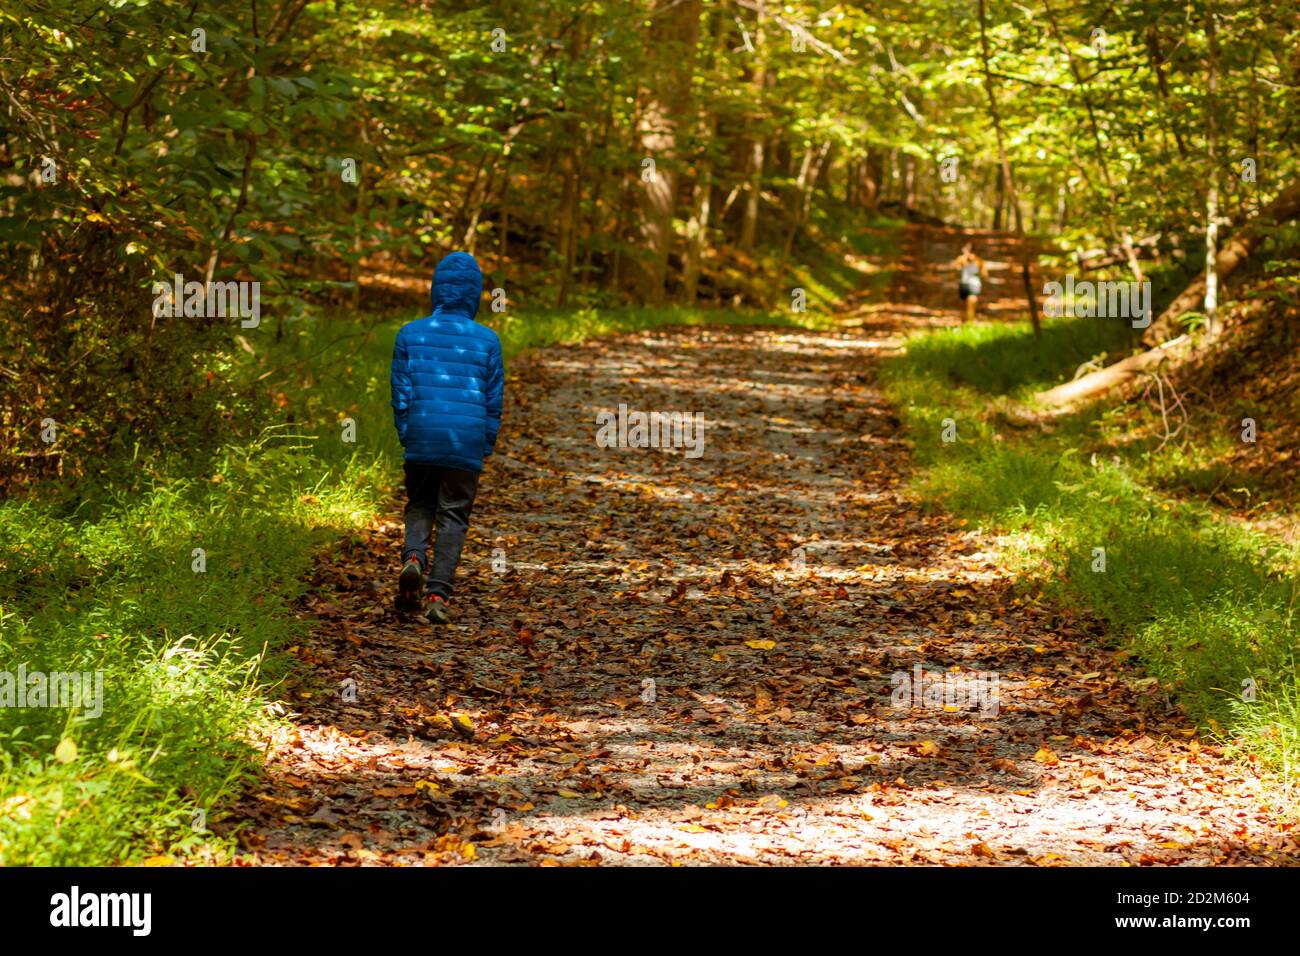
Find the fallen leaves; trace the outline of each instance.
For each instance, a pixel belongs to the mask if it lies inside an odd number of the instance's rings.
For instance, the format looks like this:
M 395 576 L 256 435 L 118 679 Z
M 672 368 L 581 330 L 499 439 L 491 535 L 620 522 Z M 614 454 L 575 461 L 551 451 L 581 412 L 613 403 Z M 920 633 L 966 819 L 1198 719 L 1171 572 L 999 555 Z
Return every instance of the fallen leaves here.
M 990 540 L 938 513 L 922 513 L 906 493 L 906 447 L 863 359 L 861 330 L 806 334 L 735 328 L 656 331 L 540 352 L 513 367 L 503 442 L 485 474 L 459 578 L 455 624 L 439 631 L 395 617 L 389 605 L 401 525 L 392 519 L 361 530 L 322 559 L 300 611 L 316 625 L 291 654 L 301 676 L 285 688 L 298 711 L 297 736 L 273 748 L 267 781 L 238 807 L 241 846 L 256 861 L 358 865 L 718 863 L 1120 864 L 1143 857 L 1248 861 L 1267 842 L 1233 787 L 1247 788 L 1247 775 L 1189 737 L 1187 725 L 1142 706 L 1157 688 L 1123 656 L 1091 645 L 1085 623 L 1039 594 L 1018 592 Z M 702 459 L 597 449 L 580 409 L 615 406 L 626 391 L 648 408 L 703 400 L 718 423 Z M 952 699 L 893 701 L 896 678 L 917 668 L 941 686 L 964 686 L 981 672 L 1000 676 L 1000 710 L 994 716 Z M 1088 827 L 1075 812 L 1043 813 L 1058 805 L 1088 807 Z M 508 572 L 489 571 L 494 548 L 506 553 Z M 768 423 L 782 416 L 807 428 L 773 430 Z M 340 701 L 337 687 L 354 680 L 356 700 Z
M 466 714 L 450 714 L 450 723 L 453 730 L 460 736 L 465 739 L 470 740 L 474 739 L 476 732 L 475 726 L 472 721 Z
M 1035 753 L 1032 759 L 1036 762 L 1048 766 L 1057 766 L 1060 762 L 1059 757 L 1052 749 L 1045 747 L 1040 747 Z

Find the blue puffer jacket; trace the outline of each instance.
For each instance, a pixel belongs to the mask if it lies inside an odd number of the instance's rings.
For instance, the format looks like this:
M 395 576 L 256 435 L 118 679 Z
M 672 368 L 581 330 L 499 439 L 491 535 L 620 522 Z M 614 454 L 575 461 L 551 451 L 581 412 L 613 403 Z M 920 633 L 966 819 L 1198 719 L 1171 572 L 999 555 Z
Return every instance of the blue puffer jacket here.
M 502 413 L 504 373 L 500 344 L 496 333 L 475 321 L 482 289 L 482 273 L 472 256 L 460 252 L 449 254 L 437 265 L 432 282 L 432 315 L 404 324 L 396 339 L 390 376 L 395 425 L 408 462 L 427 463 L 476 472 L 481 471 L 483 458 L 493 452 Z

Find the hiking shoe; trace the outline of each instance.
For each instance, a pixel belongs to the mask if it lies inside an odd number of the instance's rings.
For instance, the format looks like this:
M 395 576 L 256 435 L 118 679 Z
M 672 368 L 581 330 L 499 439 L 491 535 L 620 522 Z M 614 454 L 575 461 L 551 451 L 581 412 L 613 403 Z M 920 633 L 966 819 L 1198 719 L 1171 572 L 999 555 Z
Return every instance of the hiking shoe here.
M 423 572 L 419 562 L 413 558 L 406 561 L 399 576 L 397 597 L 395 603 L 396 609 L 401 612 L 417 612 L 421 609 L 419 596 L 422 584 Z
M 431 593 L 426 598 L 425 616 L 432 625 L 444 625 L 450 622 L 449 605 L 445 598 Z

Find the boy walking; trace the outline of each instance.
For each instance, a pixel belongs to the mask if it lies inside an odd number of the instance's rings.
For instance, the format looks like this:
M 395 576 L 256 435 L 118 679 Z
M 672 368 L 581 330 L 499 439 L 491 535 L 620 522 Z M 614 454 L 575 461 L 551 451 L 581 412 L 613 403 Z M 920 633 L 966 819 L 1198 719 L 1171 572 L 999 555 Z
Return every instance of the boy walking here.
M 494 449 L 502 413 L 504 374 L 500 343 L 496 333 L 475 321 L 482 292 L 482 274 L 476 261 L 469 255 L 457 251 L 441 259 L 432 280 L 432 314 L 403 325 L 395 342 L 391 373 L 392 404 L 398 437 L 405 449 L 405 475 L 408 500 L 405 511 L 405 534 L 396 605 L 401 612 L 421 609 L 432 624 L 447 624 L 454 577 L 464 543 L 483 461 Z M 435 539 L 431 568 L 427 556 L 431 533 Z

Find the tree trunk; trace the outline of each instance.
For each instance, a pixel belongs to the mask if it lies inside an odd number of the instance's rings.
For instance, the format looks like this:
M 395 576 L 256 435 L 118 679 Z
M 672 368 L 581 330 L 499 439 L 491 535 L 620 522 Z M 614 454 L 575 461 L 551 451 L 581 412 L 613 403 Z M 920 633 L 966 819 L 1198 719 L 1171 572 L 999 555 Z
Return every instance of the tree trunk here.
M 449 239 L 453 243 L 463 236 L 463 223 L 467 220 L 468 211 L 477 193 L 481 179 L 482 173 L 487 160 L 487 152 L 481 152 L 475 166 L 472 178 L 457 212 L 453 220 Z
M 1021 272 L 1032 326 L 1036 342 L 1041 341 L 1041 325 L 1031 272 L 1029 247 L 1025 240 L 1022 216 L 1009 161 L 1006 151 L 1001 121 L 991 73 L 989 49 L 987 37 L 987 19 L 986 0 L 979 0 L 980 36 L 985 89 L 989 103 L 991 119 L 993 123 L 1008 197 L 1013 211 L 1021 258 Z
M 587 228 L 588 240 L 583 248 L 582 277 L 582 287 L 585 293 L 589 288 L 593 273 L 594 239 L 602 235 L 605 227 L 604 200 L 606 185 L 608 180 L 607 163 L 598 164 L 591 192 L 591 212 Z M 606 108 L 599 149 L 600 156 L 609 156 L 610 135 L 613 125 L 612 110 Z
M 483 208 L 495 185 L 496 167 L 494 163 L 489 169 L 487 178 L 485 183 L 479 191 L 471 205 L 469 219 L 464 233 L 462 245 L 470 255 L 474 255 L 476 247 L 478 228 Z
M 502 190 L 499 202 L 500 210 L 500 229 L 497 258 L 498 258 L 497 271 L 504 273 L 508 254 L 509 208 L 509 192 L 511 184 L 508 150 L 503 157 L 503 166 L 502 170 L 503 180 Z
M 649 181 L 641 183 L 640 210 L 640 233 L 643 255 L 638 272 L 638 290 L 641 301 L 648 305 L 660 305 L 664 301 L 668 263 L 673 237 L 673 215 L 675 210 L 678 178 L 678 130 L 688 112 L 694 58 L 698 37 L 701 0 L 657 0 L 648 39 L 652 48 L 675 47 L 674 69 L 665 71 L 653 79 L 640 126 L 640 139 L 644 155 L 655 162 L 654 172 Z
M 712 194 L 712 175 L 710 163 L 702 159 L 698 180 L 693 187 L 692 206 L 687 232 L 687 252 L 683 278 L 682 301 L 688 306 L 694 304 L 698 293 L 698 282 L 705 248 L 711 210 Z
M 999 162 L 996 174 L 996 190 L 993 208 L 992 227 L 993 231 L 1001 231 L 1003 227 L 1003 210 L 1005 202 L 1005 174 L 1002 166 Z
M 713 165 L 709 151 L 716 134 L 716 115 L 710 105 L 703 105 L 698 110 L 697 129 L 698 141 L 693 145 L 697 156 L 686 240 L 687 244 L 682 282 L 682 301 L 688 306 L 694 304 L 698 293 L 698 283 L 704 252 L 707 246 L 707 234 L 711 214 L 713 187 Z M 712 69 L 723 56 L 728 33 L 726 17 L 719 15 L 711 26 L 714 33 L 714 48 L 707 68 Z
M 560 280 L 557 293 L 556 308 L 564 308 L 571 283 L 578 222 L 578 147 L 575 142 L 570 122 L 562 125 L 566 130 L 565 142 L 569 144 L 564 150 L 561 158 L 562 192 L 560 204 L 557 241 L 557 250 L 562 262 Z
M 867 148 L 865 159 L 858 165 L 855 195 L 858 205 L 870 209 L 875 209 L 880 201 L 881 187 L 884 174 L 884 157 L 878 149 Z
M 794 240 L 799 230 L 806 221 L 813 191 L 819 178 L 827 156 L 833 142 L 827 139 L 816 151 L 811 144 L 806 147 L 795 189 L 796 194 L 791 224 L 783 248 L 781 263 L 778 274 L 784 272 L 784 266 L 792 250 Z
M 1221 280 L 1229 275 L 1254 252 L 1263 239 L 1263 233 L 1269 225 L 1288 221 L 1300 215 L 1300 180 L 1296 180 L 1279 195 L 1260 215 L 1243 226 L 1217 253 L 1214 264 L 1214 274 Z M 1177 318 L 1195 309 L 1203 303 L 1206 292 L 1206 276 L 1202 275 L 1192 282 L 1147 329 L 1143 337 L 1144 345 L 1155 345 L 1167 336 Z
M 368 218 L 369 194 L 366 188 L 367 172 L 363 167 L 358 176 L 356 201 L 354 206 L 352 252 L 353 258 L 349 265 L 349 279 L 352 283 L 351 296 L 351 306 L 354 311 L 360 310 L 361 294 L 361 252 L 363 248 L 363 235 Z M 363 113 L 359 126 L 361 142 L 369 146 L 368 128 L 367 119 Z M 281 332 L 277 325 L 277 338 Z
M 1216 97 L 1218 76 L 1217 65 L 1218 53 L 1214 6 L 1213 0 L 1207 0 L 1205 15 L 1207 42 L 1206 77 L 1206 108 L 1208 181 L 1206 199 L 1206 237 L 1204 313 L 1206 317 L 1206 333 L 1212 336 L 1217 334 L 1218 278 L 1217 268 L 1219 211 L 1217 153 L 1218 141 L 1216 112 L 1217 108 Z
M 755 135 L 751 142 L 747 188 L 738 247 L 744 251 L 752 250 L 755 241 L 760 204 L 765 151 L 762 135 Z M 751 119 L 756 126 L 763 121 L 762 109 L 766 82 L 765 59 L 765 0 L 756 0 L 757 25 L 753 42 L 755 66 L 752 79 L 753 95 L 758 109 Z

